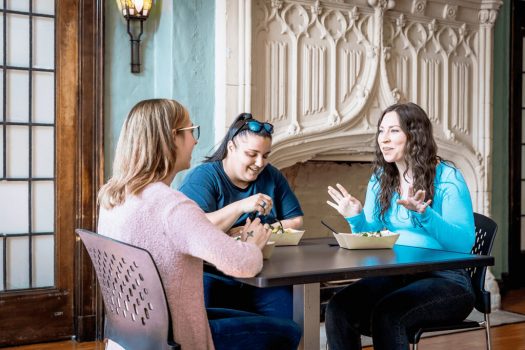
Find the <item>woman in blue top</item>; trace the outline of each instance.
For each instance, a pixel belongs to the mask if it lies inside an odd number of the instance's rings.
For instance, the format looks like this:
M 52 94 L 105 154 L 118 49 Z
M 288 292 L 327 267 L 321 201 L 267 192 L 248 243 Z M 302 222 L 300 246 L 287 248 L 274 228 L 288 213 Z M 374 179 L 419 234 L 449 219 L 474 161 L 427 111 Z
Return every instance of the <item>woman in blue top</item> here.
M 196 202 L 206 213 L 209 220 L 230 235 L 244 237 L 246 233 L 241 231 L 248 217 L 258 216 L 263 223 L 277 223 L 285 228 L 301 228 L 303 221 L 303 213 L 298 201 L 281 172 L 268 163 L 268 159 L 271 149 L 273 128 L 272 124 L 254 119 L 251 114 L 243 113 L 236 118 L 216 151 L 202 164 L 193 169 L 185 178 L 179 190 Z M 240 283 L 218 273 L 205 272 L 204 281 L 205 302 L 207 307 L 223 307 L 240 309 L 268 316 L 293 318 L 292 287 L 258 288 Z
M 472 204 L 468 188 L 460 171 L 437 155 L 437 148 L 432 132 L 432 124 L 424 111 L 416 103 L 395 104 L 386 109 L 379 120 L 373 174 L 368 186 L 364 209 L 361 203 L 337 183 L 337 189 L 330 186 L 328 192 L 333 201 L 326 201 L 346 218 L 354 233 L 379 230 L 384 228 L 400 234 L 397 244 L 469 253 L 474 243 L 475 233 Z M 409 349 L 407 330 L 416 325 L 463 319 L 473 310 L 475 296 L 468 274 L 463 269 L 440 271 L 412 275 L 364 278 L 340 291 L 330 300 L 326 312 L 326 329 L 330 350 L 347 349 L 361 349 L 360 334 L 372 334 L 374 350 L 389 349 Z

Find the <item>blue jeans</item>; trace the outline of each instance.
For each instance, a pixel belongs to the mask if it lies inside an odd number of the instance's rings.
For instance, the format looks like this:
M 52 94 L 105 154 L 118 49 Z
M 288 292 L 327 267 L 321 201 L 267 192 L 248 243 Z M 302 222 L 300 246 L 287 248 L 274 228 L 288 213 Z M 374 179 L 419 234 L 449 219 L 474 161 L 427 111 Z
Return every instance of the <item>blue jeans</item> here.
M 351 349 L 361 349 L 360 334 L 372 335 L 374 350 L 404 350 L 409 349 L 407 330 L 422 324 L 431 325 L 436 322 L 451 321 L 460 321 L 466 318 L 474 306 L 475 296 L 470 279 L 464 270 L 448 270 L 429 273 L 401 276 L 376 277 L 364 278 L 350 285 L 336 294 L 329 302 L 326 310 L 325 323 L 328 343 L 330 350 Z
M 208 272 L 204 272 L 204 298 L 206 308 L 224 308 L 241 310 L 261 315 L 289 319 L 293 319 L 293 291 L 291 286 L 262 288 L 255 287 L 241 283 L 227 276 Z
M 300 327 L 291 320 L 279 318 L 263 316 L 243 311 L 218 308 L 209 308 L 207 312 L 214 345 L 217 350 L 247 350 L 293 350 L 297 349 L 302 333 Z

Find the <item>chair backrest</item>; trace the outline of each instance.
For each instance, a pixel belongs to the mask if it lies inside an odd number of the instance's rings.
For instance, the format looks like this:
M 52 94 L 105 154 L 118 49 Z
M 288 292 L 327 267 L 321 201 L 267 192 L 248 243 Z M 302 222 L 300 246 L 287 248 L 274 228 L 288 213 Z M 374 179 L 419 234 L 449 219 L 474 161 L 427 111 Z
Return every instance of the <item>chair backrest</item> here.
M 114 341 L 127 350 L 174 349 L 176 344 L 172 343 L 172 333 L 170 313 L 161 279 L 153 259 L 148 251 L 86 230 L 78 229 L 76 231 L 85 245 L 93 263 L 103 298 L 106 316 L 105 337 Z
M 474 213 L 475 229 L 476 229 L 475 242 L 471 252 L 472 254 L 483 255 L 490 255 L 497 230 L 497 224 L 491 219 L 479 213 Z M 485 313 L 490 313 L 491 306 L 490 301 L 490 293 L 485 290 L 484 286 L 485 282 L 486 266 L 482 267 L 472 268 L 467 269 L 471 276 L 473 287 L 476 293 L 476 302 L 475 306 L 478 311 Z

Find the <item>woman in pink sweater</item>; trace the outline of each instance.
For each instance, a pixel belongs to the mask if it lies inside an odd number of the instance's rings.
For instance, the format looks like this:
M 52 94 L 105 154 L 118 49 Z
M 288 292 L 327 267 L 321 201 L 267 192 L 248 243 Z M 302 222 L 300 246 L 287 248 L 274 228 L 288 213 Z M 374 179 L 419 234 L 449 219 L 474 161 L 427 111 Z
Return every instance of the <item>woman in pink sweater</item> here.
M 193 125 L 185 108 L 174 100 L 156 99 L 141 101 L 131 110 L 123 126 L 117 147 L 113 169 L 113 176 L 99 192 L 100 211 L 98 230 L 100 234 L 144 248 L 152 254 L 164 284 L 173 322 L 174 337 L 184 350 L 215 349 L 296 349 L 301 333 L 297 325 L 291 321 L 225 309 L 205 311 L 203 295 L 203 260 L 210 262 L 223 272 L 234 277 L 252 277 L 260 271 L 263 263 L 261 250 L 271 233 L 267 226 L 263 226 L 258 219 L 247 223 L 243 231 L 248 233 L 246 241 L 238 241 L 226 235 L 209 221 L 202 210 L 182 193 L 172 189 L 170 185 L 178 171 L 189 168 L 192 152 L 199 135 L 199 126 Z M 119 349 L 118 344 L 108 341 L 108 349 Z

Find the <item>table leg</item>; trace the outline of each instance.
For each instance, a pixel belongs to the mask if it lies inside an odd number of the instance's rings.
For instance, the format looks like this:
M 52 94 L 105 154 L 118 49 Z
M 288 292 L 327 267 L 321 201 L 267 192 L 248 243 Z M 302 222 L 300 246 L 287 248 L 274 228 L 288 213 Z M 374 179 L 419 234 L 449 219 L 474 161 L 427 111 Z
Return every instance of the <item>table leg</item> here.
M 320 350 L 320 283 L 313 283 L 309 284 L 293 285 L 293 313 L 294 321 L 303 329 L 303 336 L 298 349 L 303 350 Z

